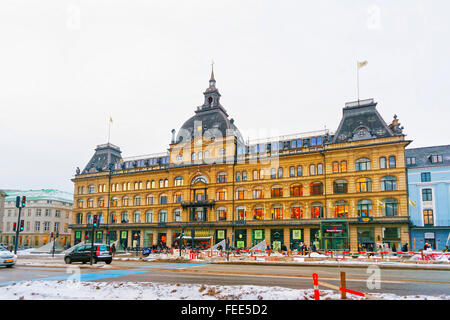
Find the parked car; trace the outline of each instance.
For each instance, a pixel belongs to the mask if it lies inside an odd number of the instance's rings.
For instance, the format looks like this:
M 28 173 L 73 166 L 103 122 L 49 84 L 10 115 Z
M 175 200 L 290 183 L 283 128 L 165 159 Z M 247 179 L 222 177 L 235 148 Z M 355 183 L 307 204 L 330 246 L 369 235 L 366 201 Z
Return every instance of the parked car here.
M 85 245 L 79 246 L 75 248 L 70 252 L 65 255 L 64 260 L 66 264 L 70 264 L 73 262 L 80 262 L 85 263 L 90 262 L 92 245 L 90 243 Z M 112 261 L 112 255 L 110 246 L 106 244 L 94 244 L 93 249 L 93 263 L 98 263 L 96 262 L 102 261 L 109 265 Z
M 17 258 L 17 256 L 8 250 L 2 247 L 0 247 L 0 266 L 12 267 L 16 262 Z

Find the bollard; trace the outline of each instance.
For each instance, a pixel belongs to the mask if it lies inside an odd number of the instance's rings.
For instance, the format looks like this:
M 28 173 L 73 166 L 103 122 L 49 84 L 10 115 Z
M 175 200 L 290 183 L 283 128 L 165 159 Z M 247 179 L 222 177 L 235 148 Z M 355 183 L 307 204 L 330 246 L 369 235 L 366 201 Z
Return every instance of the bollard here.
M 318 279 L 318 275 L 317 273 L 313 273 L 312 275 L 313 279 L 314 293 L 314 299 L 316 300 L 320 300 L 319 288 L 318 283 L 319 285 Z
M 341 299 L 346 299 L 346 292 L 344 290 L 346 289 L 346 276 L 345 272 L 340 272 L 340 286 L 343 290 L 339 291 L 341 292 Z

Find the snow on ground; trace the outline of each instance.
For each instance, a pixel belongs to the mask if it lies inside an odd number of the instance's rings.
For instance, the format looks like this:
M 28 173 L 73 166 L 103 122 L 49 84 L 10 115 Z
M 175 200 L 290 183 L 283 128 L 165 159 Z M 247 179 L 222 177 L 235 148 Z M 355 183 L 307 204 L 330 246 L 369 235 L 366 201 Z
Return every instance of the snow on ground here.
M 252 286 L 247 285 L 241 286 L 209 286 L 194 284 L 171 284 L 149 283 L 117 282 L 82 282 L 60 281 L 26 281 L 0 288 L 0 296 L 6 300 L 42 300 L 46 299 L 63 300 L 141 300 L 182 300 L 186 299 L 207 300 L 314 300 L 314 289 L 301 290 L 278 287 Z M 399 296 L 392 294 L 374 294 L 378 298 L 389 300 L 450 300 L 450 295 L 432 296 Z M 339 299 L 340 294 L 329 290 L 320 290 L 321 300 Z M 359 300 L 364 298 L 353 295 L 346 295 L 351 299 Z

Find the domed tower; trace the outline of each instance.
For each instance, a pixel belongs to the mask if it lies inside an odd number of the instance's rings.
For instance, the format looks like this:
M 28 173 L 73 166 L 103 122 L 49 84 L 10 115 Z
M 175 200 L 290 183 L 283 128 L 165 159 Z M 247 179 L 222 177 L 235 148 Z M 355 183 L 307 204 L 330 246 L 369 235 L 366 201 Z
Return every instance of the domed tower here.
M 229 119 L 226 111 L 219 101 L 221 96 L 216 86 L 216 81 L 214 77 L 214 71 L 212 68 L 211 77 L 209 81 L 209 86 L 204 93 L 204 101 L 203 105 L 199 106 L 192 117 L 185 122 L 180 129 L 177 135 L 176 140 L 171 142 L 176 144 L 188 142 L 195 139 L 196 137 L 203 136 L 208 139 L 215 138 L 223 138 L 231 136 L 235 136 L 240 144 L 244 142 L 241 134 L 235 125 L 233 119 Z
M 234 156 L 235 149 L 234 145 L 239 146 L 244 145 L 244 141 L 240 132 L 234 124 L 234 120 L 230 119 L 226 111 L 219 101 L 221 96 L 216 86 L 216 81 L 214 77 L 214 70 L 212 69 L 208 87 L 204 93 L 204 101 L 202 105 L 196 108 L 195 115 L 188 119 L 182 126 L 175 137 L 175 130 L 172 130 L 172 140 L 170 148 L 171 158 L 171 163 L 190 162 L 208 162 L 208 159 L 215 163 L 218 158 L 224 158 L 228 159 Z

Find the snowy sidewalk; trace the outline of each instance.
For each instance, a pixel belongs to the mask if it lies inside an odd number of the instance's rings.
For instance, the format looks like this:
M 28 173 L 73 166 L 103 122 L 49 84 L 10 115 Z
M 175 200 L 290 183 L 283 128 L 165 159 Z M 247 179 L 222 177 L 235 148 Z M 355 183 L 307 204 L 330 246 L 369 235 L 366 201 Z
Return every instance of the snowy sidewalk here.
M 179 284 L 144 283 L 122 282 L 109 283 L 101 282 L 42 281 L 26 281 L 0 288 L 0 296 L 5 300 L 43 300 L 47 299 L 60 300 L 176 300 L 296 300 L 314 300 L 314 289 L 302 290 L 279 287 L 253 286 L 246 285 L 242 286 L 226 286 Z M 450 295 L 430 296 L 419 295 L 409 296 L 400 296 L 393 294 L 385 294 L 370 293 L 375 297 L 386 300 L 450 300 Z M 341 294 L 328 290 L 320 290 L 321 300 L 339 299 Z M 359 300 L 364 300 L 365 298 L 348 294 L 348 299 Z

